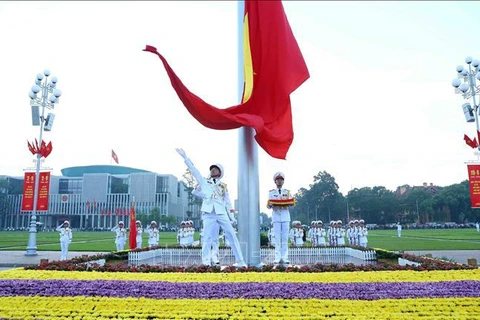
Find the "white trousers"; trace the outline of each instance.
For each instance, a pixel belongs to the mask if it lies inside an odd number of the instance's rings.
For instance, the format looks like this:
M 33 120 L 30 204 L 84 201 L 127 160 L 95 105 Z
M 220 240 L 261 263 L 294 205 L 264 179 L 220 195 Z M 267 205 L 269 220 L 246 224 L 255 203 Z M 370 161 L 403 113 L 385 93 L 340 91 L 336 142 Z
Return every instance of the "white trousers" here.
M 284 222 L 274 222 L 274 226 L 275 244 L 275 262 L 279 262 L 281 260 L 288 261 L 288 247 L 289 231 L 289 227 L 290 221 L 286 221 Z
M 219 262 L 219 233 L 220 227 L 218 223 L 215 223 L 215 224 L 212 229 L 213 234 L 212 239 L 211 257 L 211 261 L 214 265 L 215 264 Z
M 219 232 L 218 227 L 215 225 L 219 225 L 223 230 L 228 240 L 232 246 L 232 250 L 234 254 L 237 263 L 244 263 L 243 255 L 241 251 L 239 242 L 236 236 L 235 232 L 227 215 L 225 214 L 217 214 L 214 212 L 211 213 L 203 212 L 202 216 L 204 231 L 205 241 L 202 241 L 202 263 L 206 265 L 211 265 L 212 253 L 213 237 L 216 237 L 218 240 Z
M 68 240 L 66 241 L 60 241 L 61 249 L 61 259 L 59 260 L 67 260 L 68 250 L 69 245 L 69 241 Z
M 125 242 L 126 241 L 116 241 L 116 249 L 117 251 L 121 251 L 124 250 Z
M 142 241 L 143 241 L 142 237 L 136 237 L 136 248 L 142 248 Z

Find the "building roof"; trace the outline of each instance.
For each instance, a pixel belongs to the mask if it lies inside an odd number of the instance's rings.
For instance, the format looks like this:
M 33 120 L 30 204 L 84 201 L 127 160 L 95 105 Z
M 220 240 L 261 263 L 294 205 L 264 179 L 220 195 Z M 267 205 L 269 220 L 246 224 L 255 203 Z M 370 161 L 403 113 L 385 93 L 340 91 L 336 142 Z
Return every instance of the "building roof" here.
M 84 174 L 93 173 L 121 174 L 142 173 L 150 173 L 151 171 L 140 169 L 122 166 L 116 165 L 91 165 L 89 166 L 82 166 L 70 167 L 62 169 L 61 170 L 62 175 L 66 177 L 82 177 Z

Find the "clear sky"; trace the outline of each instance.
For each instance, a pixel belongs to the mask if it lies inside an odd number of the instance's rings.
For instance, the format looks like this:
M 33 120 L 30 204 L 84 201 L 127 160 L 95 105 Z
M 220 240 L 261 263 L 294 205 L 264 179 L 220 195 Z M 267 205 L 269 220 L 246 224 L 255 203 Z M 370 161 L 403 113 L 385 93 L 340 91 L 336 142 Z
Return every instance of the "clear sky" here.
M 158 58 L 141 50 L 148 44 L 157 47 L 187 86 L 206 101 L 221 108 L 238 104 L 237 62 L 237 2 L 189 2 L 129 2 L 71 1 L 31 2 L 1 1 L 0 6 L 0 84 L 2 109 L 0 174 L 22 176 L 25 169 L 34 167 L 33 157 L 28 150 L 26 141 L 38 139 L 39 127 L 32 127 L 28 93 L 37 74 L 47 68 L 59 79 L 58 87 L 64 93 L 54 111 L 56 116 L 52 131 L 44 134 L 44 140 L 53 142 L 53 151 L 43 164 L 57 174 L 65 167 L 113 163 L 109 153 L 114 149 L 123 165 L 181 177 L 187 168 L 174 148 L 182 147 L 201 171 L 207 175 L 210 163 L 222 163 L 225 168 L 225 179 L 233 199 L 237 197 L 238 130 L 218 131 L 205 128 L 188 113 L 176 95 Z M 272 159 L 259 147 L 260 209 L 264 211 L 268 190 L 274 186 L 272 178 L 274 172 L 282 170 L 286 174 L 285 187 L 294 192 L 313 183 L 313 176 L 324 170 L 334 176 L 344 195 L 352 188 L 383 186 L 391 190 L 402 184 L 419 185 L 425 182 L 442 186 L 458 183 L 468 178 L 465 162 L 477 159 L 473 150 L 464 143 L 463 134 L 475 136 L 475 124 L 466 122 L 460 106 L 466 101 L 454 92 L 451 82 L 456 76 L 455 68 L 468 56 L 480 58 L 480 21 L 474 13 L 480 9 L 480 2 L 391 1 L 349 2 L 284 1 L 284 7 L 312 77 L 291 96 L 295 138 L 286 160 Z

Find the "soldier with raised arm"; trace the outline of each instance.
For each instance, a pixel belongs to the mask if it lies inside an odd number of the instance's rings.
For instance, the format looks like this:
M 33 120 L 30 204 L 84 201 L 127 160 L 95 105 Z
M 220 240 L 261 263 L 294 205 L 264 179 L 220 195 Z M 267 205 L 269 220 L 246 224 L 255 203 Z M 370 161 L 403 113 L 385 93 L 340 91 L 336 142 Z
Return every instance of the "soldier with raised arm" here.
M 233 209 L 226 184 L 220 181 L 224 174 L 223 166 L 219 164 L 212 164 L 210 167 L 210 173 L 208 177 L 204 178 L 188 157 L 183 149 L 177 148 L 176 150 L 183 158 L 187 166 L 198 184 L 195 194 L 203 199 L 201 208 L 202 214 L 204 238 L 202 240 L 202 263 L 205 265 L 211 265 L 212 261 L 212 257 L 211 253 L 213 241 L 213 237 L 218 237 L 218 230 L 215 225 L 218 224 L 224 231 L 226 236 L 232 247 L 236 262 L 234 266 L 241 267 L 246 267 L 241 249 L 233 227 L 237 222 L 233 215 L 235 210 Z

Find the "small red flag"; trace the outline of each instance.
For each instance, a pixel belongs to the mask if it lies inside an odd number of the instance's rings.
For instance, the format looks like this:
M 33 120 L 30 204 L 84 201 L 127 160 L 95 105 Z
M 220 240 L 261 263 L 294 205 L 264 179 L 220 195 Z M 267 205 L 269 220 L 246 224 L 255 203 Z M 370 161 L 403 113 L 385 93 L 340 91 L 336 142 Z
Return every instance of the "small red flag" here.
M 464 135 L 464 139 L 466 144 L 472 148 L 474 148 L 478 147 L 478 143 L 475 137 L 473 140 L 473 142 L 465 133 Z
M 118 164 L 119 164 L 119 160 L 117 155 L 116 154 L 112 148 L 111 153 L 111 155 L 114 161 Z
M 134 202 L 132 202 L 132 205 L 130 211 L 130 224 L 129 243 L 130 249 L 135 249 L 136 247 L 136 238 L 137 234 L 136 223 L 135 213 Z
M 36 152 L 35 148 L 31 145 L 29 141 L 27 140 L 28 147 L 31 153 L 34 155 L 36 154 Z
M 45 147 L 45 149 L 44 154 L 43 154 L 45 158 L 49 156 L 48 155 L 52 152 L 53 147 L 52 146 L 51 140 Z

